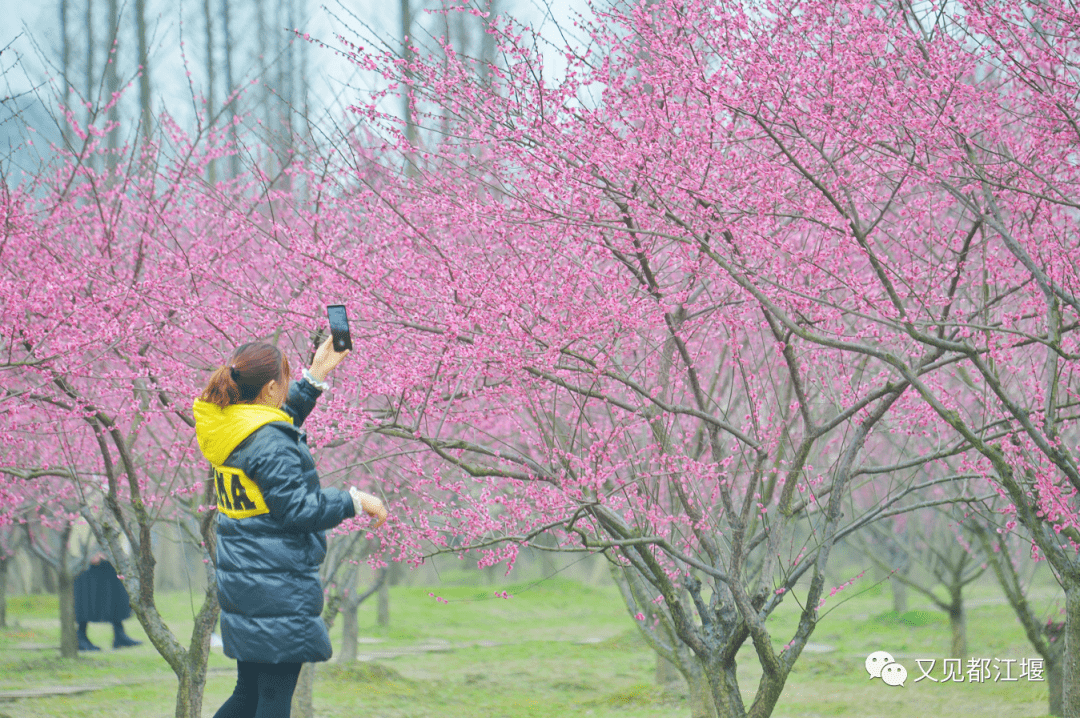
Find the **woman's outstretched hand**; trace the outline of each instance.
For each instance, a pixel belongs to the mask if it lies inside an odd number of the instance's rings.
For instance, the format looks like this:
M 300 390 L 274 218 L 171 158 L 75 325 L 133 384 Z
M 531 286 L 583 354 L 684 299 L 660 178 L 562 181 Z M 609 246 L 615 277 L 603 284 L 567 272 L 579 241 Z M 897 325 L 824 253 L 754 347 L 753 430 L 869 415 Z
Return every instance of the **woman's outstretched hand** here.
M 350 487 L 349 492 L 353 500 L 355 513 L 358 517 L 362 511 L 363 512 L 378 519 L 378 523 L 372 529 L 376 529 L 380 527 L 385 523 L 388 513 L 382 501 L 376 497 L 360 491 L 354 487 Z
M 319 382 L 325 381 L 328 374 L 348 355 L 350 350 L 342 352 L 338 352 L 334 350 L 332 337 L 328 337 L 316 351 L 310 370 L 311 375 Z

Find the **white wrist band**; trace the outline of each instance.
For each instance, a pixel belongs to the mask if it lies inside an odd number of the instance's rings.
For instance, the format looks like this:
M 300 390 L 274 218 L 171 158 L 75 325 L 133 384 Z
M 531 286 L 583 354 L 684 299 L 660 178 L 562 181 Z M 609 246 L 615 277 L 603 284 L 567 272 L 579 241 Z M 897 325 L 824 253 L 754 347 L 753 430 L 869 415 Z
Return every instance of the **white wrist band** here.
M 315 379 L 308 369 L 304 369 L 302 373 L 303 379 L 315 388 L 321 391 L 325 391 L 329 389 L 329 384 L 324 381 L 319 381 Z

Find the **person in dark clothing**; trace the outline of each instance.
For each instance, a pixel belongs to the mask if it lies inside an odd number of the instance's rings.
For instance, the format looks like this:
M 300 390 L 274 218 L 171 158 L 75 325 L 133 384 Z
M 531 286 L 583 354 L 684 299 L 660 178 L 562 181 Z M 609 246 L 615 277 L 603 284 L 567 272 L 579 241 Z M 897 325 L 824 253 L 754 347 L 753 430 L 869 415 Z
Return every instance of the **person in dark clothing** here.
M 301 663 L 329 660 L 333 650 L 322 618 L 323 592 L 318 570 L 326 551 L 325 531 L 363 512 L 378 518 L 377 528 L 386 520 L 387 512 L 380 500 L 353 488 L 348 491 L 322 487 L 301 426 L 325 388 L 325 378 L 349 352 L 335 352 L 329 338 L 316 352 L 310 371 L 304 371 L 302 381 L 290 381 L 289 364 L 277 347 L 268 343 L 248 343 L 236 349 L 228 364 L 217 369 L 193 408 L 199 447 L 213 467 L 217 491 L 216 574 L 221 615 L 221 632 L 225 655 L 237 660 L 238 679 L 233 693 L 214 718 L 287 718 Z
M 114 637 L 113 648 L 120 648 L 141 645 L 141 641 L 130 638 L 125 632 L 122 624 L 131 614 L 129 597 L 115 570 L 102 553 L 97 553 L 90 560 L 90 566 L 75 578 L 73 587 L 76 621 L 78 625 L 78 650 L 83 651 L 97 651 L 101 649 L 92 643 L 87 636 L 87 626 L 89 622 L 106 622 L 113 626 Z

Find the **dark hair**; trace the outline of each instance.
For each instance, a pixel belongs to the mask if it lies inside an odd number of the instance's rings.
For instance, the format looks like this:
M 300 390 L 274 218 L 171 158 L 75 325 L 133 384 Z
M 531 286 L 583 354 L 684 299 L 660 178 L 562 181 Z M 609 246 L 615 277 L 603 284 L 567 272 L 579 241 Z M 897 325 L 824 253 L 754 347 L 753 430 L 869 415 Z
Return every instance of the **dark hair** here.
M 289 363 L 277 346 L 264 342 L 251 342 L 237 347 L 228 364 L 220 367 L 213 373 L 200 399 L 217 405 L 222 408 L 239 403 L 249 403 L 258 398 L 266 384 L 273 380 L 288 381 L 290 377 Z

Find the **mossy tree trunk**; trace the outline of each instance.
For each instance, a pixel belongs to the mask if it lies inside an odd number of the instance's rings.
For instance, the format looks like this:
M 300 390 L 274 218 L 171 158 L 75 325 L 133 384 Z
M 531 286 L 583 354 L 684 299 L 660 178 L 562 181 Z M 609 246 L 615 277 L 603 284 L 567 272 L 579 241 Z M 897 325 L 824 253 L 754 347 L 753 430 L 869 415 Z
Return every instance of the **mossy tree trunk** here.
M 1067 576 L 1063 582 L 1066 600 L 1066 613 L 1064 631 L 1062 713 L 1067 718 L 1080 718 L 1080 579 Z
M 699 663 L 696 661 L 688 666 L 688 670 L 684 675 L 688 687 L 691 718 L 717 718 L 717 713 L 709 683 Z
M 99 412 L 85 418 L 95 429 L 105 462 L 107 486 L 104 509 L 99 515 L 86 506 L 81 510 L 99 544 L 108 548 L 108 554 L 127 591 L 131 608 L 144 630 L 149 641 L 170 666 L 178 681 L 175 708 L 175 718 L 201 718 L 211 637 L 220 613 L 216 583 L 216 511 L 206 511 L 201 515 L 197 540 L 202 545 L 208 580 L 203 602 L 195 618 L 188 644 L 184 646 L 165 622 L 156 605 L 155 592 L 156 559 L 153 554 L 152 538 L 155 516 L 143 502 L 138 469 L 125 439 L 109 418 Z M 212 478 L 208 478 L 196 502 L 203 505 L 216 504 L 216 493 Z M 126 478 L 127 498 L 121 503 L 119 485 L 122 478 Z M 115 448 L 120 461 L 118 467 L 113 461 L 108 444 Z M 191 427 L 194 423 L 192 417 L 185 417 Z M 125 540 L 131 548 L 130 554 L 125 549 Z
M 1053 716 L 1064 716 L 1063 692 L 1064 680 L 1063 651 L 1064 623 L 1048 621 L 1035 613 L 1027 599 L 1025 587 L 1009 550 L 1008 535 L 999 533 L 992 527 L 978 521 L 978 517 L 973 517 L 970 523 L 973 532 L 983 546 L 983 551 L 1005 595 L 1024 629 L 1030 643 L 1044 660 L 1048 691 L 1048 702 L 1049 714 Z
M 78 644 L 74 605 L 73 584 L 74 579 L 69 554 L 69 550 L 73 526 L 69 522 L 62 530 L 60 534 L 60 542 L 56 567 L 58 587 L 59 610 L 61 626 L 61 656 L 68 658 L 75 658 L 78 654 Z
M 291 718 L 313 718 L 314 713 L 313 702 L 313 691 L 315 679 L 316 663 L 303 663 L 291 703 Z
M 389 627 L 390 623 L 389 587 L 397 584 L 401 578 L 401 570 L 398 564 L 393 564 L 386 569 L 388 573 L 386 578 L 380 586 L 378 590 L 376 620 L 377 625 L 384 628 Z M 494 567 L 485 570 L 490 584 L 494 581 L 494 574 L 489 570 Z
M 820 607 L 825 601 L 826 568 L 835 542 L 855 532 L 860 523 L 843 525 L 845 503 L 853 467 L 871 430 L 906 389 L 902 384 L 883 394 L 852 433 L 836 469 L 826 505 L 817 507 L 816 532 L 821 538 L 812 555 L 781 569 L 778 559 L 786 542 L 792 540 L 804 504 L 796 496 L 798 483 L 794 480 L 811 454 L 811 448 L 820 435 L 815 434 L 801 443 L 790 463 L 792 468 L 766 523 L 757 512 L 772 502 L 772 483 L 763 489 L 762 502 L 754 506 L 754 494 L 744 495 L 740 512 L 733 497 L 725 495 L 725 513 L 732 525 L 723 548 L 705 531 L 696 532 L 702 558 L 689 558 L 661 542 L 651 544 L 619 513 L 602 504 L 590 506 L 589 515 L 606 540 L 598 541 L 580 532 L 587 549 L 619 547 L 616 555 L 610 556 L 612 575 L 644 640 L 658 653 L 681 669 L 690 690 L 694 718 L 767 718 L 772 715 L 790 674 L 817 625 Z M 807 578 L 800 602 L 799 620 L 783 649 L 777 652 L 767 619 L 803 578 Z M 748 643 L 763 673 L 748 706 L 738 683 L 736 655 Z M 703 429 L 715 458 L 724 456 L 724 441 L 719 429 L 711 424 Z M 705 519 L 675 481 L 672 485 L 683 507 L 696 523 Z M 658 443 L 665 444 L 666 428 L 660 421 L 652 426 Z M 657 555 L 663 553 L 680 567 L 676 572 Z M 797 363 L 790 347 L 784 353 L 792 366 Z M 757 455 L 758 472 L 768 456 L 763 452 Z
M 893 603 L 893 607 L 899 617 L 908 612 L 907 586 L 899 579 L 894 575 L 890 575 L 890 585 L 892 593 Z
M 1064 716 L 1063 693 L 1063 662 L 1059 655 L 1058 659 L 1050 663 L 1046 667 L 1046 673 L 1048 688 L 1048 702 L 1049 714 L 1052 716 Z
M 967 657 L 968 650 L 966 636 L 966 613 L 963 602 L 962 589 L 955 586 L 950 592 L 950 601 L 947 611 L 949 618 L 951 633 L 951 657 L 962 659 Z
M 77 626 L 75 621 L 72 568 L 70 563 L 69 550 L 73 527 L 72 523 L 68 521 L 58 533 L 58 545 L 54 550 L 44 536 L 48 534 L 43 531 L 36 536 L 28 524 L 24 525 L 27 542 L 32 554 L 45 569 L 47 574 L 55 574 L 55 586 L 58 599 L 59 618 L 61 630 L 61 656 L 67 658 L 76 658 L 78 654 Z
M 683 677 L 677 666 L 662 654 L 657 651 L 654 678 L 657 685 L 663 686 L 672 684 L 676 684 L 682 681 Z
M 656 650 L 656 683 L 661 686 L 671 687 L 677 685 L 685 685 L 691 712 L 691 718 L 717 718 L 717 713 L 713 701 L 710 687 L 699 662 L 694 655 L 683 647 L 681 651 L 675 646 L 670 647 L 675 650 Z M 665 656 L 670 654 L 676 661 L 671 660 Z
M 343 622 L 343 643 L 339 661 L 343 663 L 350 663 L 356 660 L 358 640 L 358 607 L 372 595 L 380 591 L 387 582 L 389 571 L 385 566 L 379 570 L 373 583 L 365 592 L 359 593 L 354 590 L 347 595 L 343 597 L 340 611 Z
M 352 663 L 357 659 L 358 648 L 359 633 L 358 626 L 358 612 L 356 608 L 342 608 L 342 645 L 338 660 L 342 663 Z

